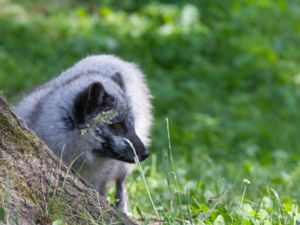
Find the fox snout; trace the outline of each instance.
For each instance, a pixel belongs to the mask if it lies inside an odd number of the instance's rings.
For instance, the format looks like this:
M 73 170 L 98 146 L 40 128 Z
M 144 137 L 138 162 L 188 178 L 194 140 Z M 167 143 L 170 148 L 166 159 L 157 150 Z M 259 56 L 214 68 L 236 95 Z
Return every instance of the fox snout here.
M 128 152 L 126 157 L 120 158 L 119 159 L 119 160 L 129 163 L 135 163 L 135 159 L 134 161 L 135 155 L 132 148 L 131 149 L 131 145 L 128 150 L 130 152 Z M 145 149 L 142 151 L 137 151 L 135 148 L 139 161 L 141 162 L 143 161 L 150 156 L 150 155 L 149 151 Z
M 140 139 L 135 132 L 136 131 L 132 131 L 128 133 L 127 134 L 125 138 L 127 139 L 127 143 L 129 141 L 128 145 L 129 149 L 127 150 L 133 154 L 128 154 L 132 157 L 129 157 L 132 161 L 134 164 L 134 155 L 135 157 L 132 147 L 135 150 L 139 160 L 141 162 L 143 161 L 151 155 L 144 145 Z
M 136 151 L 139 161 L 142 162 L 143 161 L 150 156 L 150 154 L 148 150 L 146 149 L 142 150 L 144 151 Z M 133 157 L 133 162 L 134 160 L 134 159 Z M 134 157 L 134 155 L 132 156 Z
M 139 157 L 139 161 L 143 162 L 141 161 L 143 161 L 150 156 L 150 153 L 146 150 L 143 152 L 142 153 Z
M 121 143 L 120 138 L 117 142 L 116 139 L 114 139 L 106 138 L 104 143 L 102 143 L 103 148 L 98 148 L 92 149 L 92 152 L 96 155 L 100 157 L 107 157 L 125 162 L 130 163 L 135 163 L 135 157 L 137 155 L 140 162 L 144 161 L 145 159 L 149 157 L 150 153 L 137 135 L 134 130 L 127 132 L 125 136 L 123 136 L 123 140 Z M 137 154 L 135 155 L 134 150 Z

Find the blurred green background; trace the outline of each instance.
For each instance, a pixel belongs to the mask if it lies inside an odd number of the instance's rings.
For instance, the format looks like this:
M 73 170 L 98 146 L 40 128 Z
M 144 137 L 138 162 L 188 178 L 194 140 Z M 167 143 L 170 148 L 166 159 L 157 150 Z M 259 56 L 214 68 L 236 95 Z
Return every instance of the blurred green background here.
M 110 0 L 98 1 L 68 0 L 60 1 L 0 0 L 0 88 L 7 97 L 10 103 L 14 104 L 24 92 L 28 91 L 34 86 L 50 79 L 87 55 L 107 53 L 117 55 L 126 60 L 136 62 L 145 73 L 154 97 L 153 101 L 155 118 L 155 123 L 153 131 L 152 158 L 145 165 L 149 185 L 154 194 L 155 204 L 164 206 L 164 199 L 173 198 L 165 193 L 168 179 L 161 179 L 163 173 L 168 177 L 164 163 L 168 141 L 165 117 L 169 117 L 171 142 L 175 167 L 181 191 L 189 189 L 192 197 L 205 202 L 210 195 L 215 196 L 228 189 L 232 190 L 228 202 L 232 202 L 242 194 L 242 178 L 248 178 L 252 183 L 247 196 L 248 200 L 256 205 L 261 194 L 262 186 L 266 183 L 275 189 L 285 202 L 299 201 L 300 171 L 300 37 L 300 2 L 296 0 L 204 0 L 124 1 Z M 142 202 L 146 197 L 138 174 L 134 174 L 129 186 L 134 213 L 138 207 L 145 211 L 151 211 L 151 204 Z M 224 203 L 226 208 L 230 208 L 230 204 Z

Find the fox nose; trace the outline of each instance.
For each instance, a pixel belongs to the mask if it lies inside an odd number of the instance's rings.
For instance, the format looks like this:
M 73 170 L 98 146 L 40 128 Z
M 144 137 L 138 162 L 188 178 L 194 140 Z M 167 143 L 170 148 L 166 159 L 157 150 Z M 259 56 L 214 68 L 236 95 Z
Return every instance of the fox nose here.
M 150 153 L 146 150 L 144 151 L 140 154 L 139 159 L 141 162 L 143 161 L 150 156 Z

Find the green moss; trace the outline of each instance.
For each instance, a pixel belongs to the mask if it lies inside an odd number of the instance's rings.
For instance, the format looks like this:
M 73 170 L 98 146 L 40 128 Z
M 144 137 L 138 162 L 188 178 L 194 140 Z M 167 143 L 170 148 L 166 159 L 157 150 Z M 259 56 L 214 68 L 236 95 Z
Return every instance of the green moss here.
M 10 117 L 12 116 L 5 112 L 2 112 L 0 115 L 0 131 L 1 129 L 0 137 L 2 140 L 11 142 L 12 143 L 20 150 L 26 150 L 24 149 L 29 146 L 27 146 L 27 141 L 26 139 L 28 138 L 25 134 L 20 128 L 16 122 L 14 118 Z
M 11 126 L 15 124 L 15 123 L 10 115 L 4 112 L 0 114 L 0 128 L 2 132 L 0 134 L 1 137 L 12 137 L 19 138 L 23 133 L 17 126 Z
M 0 184 L 0 207 L 3 207 L 4 195 L 5 197 L 4 192 L 4 186 L 3 188 L 2 184 Z
M 31 154 L 35 154 L 36 151 L 35 151 L 29 150 L 33 148 L 38 150 L 38 146 L 36 146 L 36 142 L 34 140 L 36 137 L 32 134 L 29 132 L 23 130 L 20 126 L 15 117 L 11 114 L 1 109 L 0 114 L 0 137 L 2 141 L 8 142 L 11 144 L 13 144 L 18 151 L 26 152 L 30 152 Z

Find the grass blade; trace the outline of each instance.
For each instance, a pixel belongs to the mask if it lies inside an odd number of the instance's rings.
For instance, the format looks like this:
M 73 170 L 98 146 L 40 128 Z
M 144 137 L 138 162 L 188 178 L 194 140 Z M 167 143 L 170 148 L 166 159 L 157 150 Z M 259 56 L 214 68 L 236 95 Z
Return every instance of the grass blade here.
M 134 159 L 136 164 L 138 165 L 138 168 L 144 184 L 150 201 L 152 206 L 154 210 L 158 220 L 160 220 L 160 217 L 157 211 L 152 198 L 146 181 L 145 179 L 144 172 L 142 168 L 141 164 L 139 160 L 135 149 L 132 143 L 128 139 L 124 138 L 126 142 L 127 141 L 128 142 L 132 149 L 134 153 L 135 157 Z

